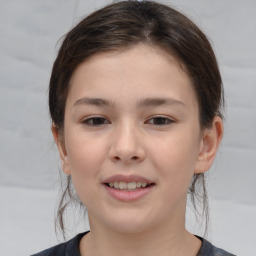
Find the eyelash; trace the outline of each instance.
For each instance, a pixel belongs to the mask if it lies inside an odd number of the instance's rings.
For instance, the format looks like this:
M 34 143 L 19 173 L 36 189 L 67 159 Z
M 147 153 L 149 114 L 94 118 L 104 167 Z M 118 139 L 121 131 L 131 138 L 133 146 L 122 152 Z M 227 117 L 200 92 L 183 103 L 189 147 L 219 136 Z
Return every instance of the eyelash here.
M 95 117 L 91 117 L 82 121 L 83 124 L 90 126 L 97 126 L 95 127 L 99 126 L 104 125 L 106 124 L 105 121 L 109 122 L 107 124 L 111 124 L 110 123 L 106 118 L 99 116 L 100 117 L 96 116 L 93 116 Z M 102 121 L 104 122 L 99 124 L 90 123 L 94 121 Z
M 164 123 L 161 122 L 161 124 L 157 124 L 153 123 L 151 124 L 158 126 L 163 126 L 168 125 L 174 123 L 174 120 L 171 119 L 163 116 L 155 116 L 151 118 L 146 122 L 149 122 L 151 120 L 156 120 L 160 121 L 158 120 L 164 121 Z
M 91 117 L 82 121 L 82 123 L 86 125 L 91 126 L 97 127 L 103 125 L 110 124 L 110 120 L 109 122 L 106 118 L 99 116 L 100 117 L 94 116 L 96 117 Z M 147 123 L 158 126 L 165 126 L 174 123 L 175 121 L 169 118 L 162 116 L 156 116 L 147 120 L 145 123 Z M 153 122 L 150 123 L 151 120 L 156 120 L 160 121 L 160 125 L 159 123 L 157 124 Z M 95 121 L 99 123 L 94 123 Z

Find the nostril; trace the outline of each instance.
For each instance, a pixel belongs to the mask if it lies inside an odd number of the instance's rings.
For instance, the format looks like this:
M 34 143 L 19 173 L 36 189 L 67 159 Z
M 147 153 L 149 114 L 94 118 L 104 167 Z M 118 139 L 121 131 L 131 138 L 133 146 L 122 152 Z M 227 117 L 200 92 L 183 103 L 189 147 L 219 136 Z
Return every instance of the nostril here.
M 137 156 L 134 156 L 130 159 L 135 160 L 139 159 L 138 158 Z

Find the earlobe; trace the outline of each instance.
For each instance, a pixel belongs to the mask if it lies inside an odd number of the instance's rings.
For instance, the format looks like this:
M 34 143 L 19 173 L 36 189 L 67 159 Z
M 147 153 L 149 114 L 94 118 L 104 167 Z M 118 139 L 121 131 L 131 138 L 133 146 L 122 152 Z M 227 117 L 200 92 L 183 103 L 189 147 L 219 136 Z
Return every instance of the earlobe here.
M 69 175 L 70 175 L 69 160 L 66 150 L 64 141 L 57 128 L 53 123 L 51 130 L 52 130 L 52 133 L 59 152 L 62 168 L 63 172 Z
M 223 135 L 223 123 L 222 119 L 218 116 L 215 116 L 213 120 L 212 125 L 210 128 L 206 128 L 203 133 L 203 135 L 200 142 L 199 153 L 195 169 L 195 173 L 197 174 L 206 172 L 211 166 L 214 160 L 220 143 Z

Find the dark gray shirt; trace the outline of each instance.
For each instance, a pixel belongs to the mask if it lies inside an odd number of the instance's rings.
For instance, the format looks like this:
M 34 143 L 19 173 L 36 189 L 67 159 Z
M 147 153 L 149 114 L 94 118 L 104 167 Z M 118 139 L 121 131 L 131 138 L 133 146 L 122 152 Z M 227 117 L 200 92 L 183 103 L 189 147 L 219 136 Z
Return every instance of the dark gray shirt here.
M 72 239 L 64 243 L 55 246 L 33 255 L 31 256 L 81 256 L 79 250 L 79 244 L 81 239 L 87 232 L 79 234 Z M 202 241 L 202 245 L 197 255 L 198 256 L 236 256 L 234 255 L 214 246 L 209 242 L 203 238 L 196 236 Z

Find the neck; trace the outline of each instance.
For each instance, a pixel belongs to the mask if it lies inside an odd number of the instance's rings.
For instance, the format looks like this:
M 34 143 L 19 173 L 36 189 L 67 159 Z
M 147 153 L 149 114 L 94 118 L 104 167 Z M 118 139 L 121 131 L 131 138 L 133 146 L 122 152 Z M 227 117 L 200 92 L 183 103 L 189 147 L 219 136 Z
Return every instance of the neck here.
M 145 255 L 149 256 L 153 255 L 164 256 L 172 256 L 176 255 L 185 256 L 195 256 L 197 253 L 201 245 L 201 241 L 185 230 L 185 223 L 176 223 L 170 227 L 168 224 L 163 227 L 155 227 L 150 230 L 137 233 L 124 233 L 106 228 L 102 229 L 102 226 L 99 230 L 92 222 L 91 228 L 91 232 L 82 238 L 80 245 L 81 256 L 87 255 L 90 256 L 102 256 L 108 255 L 115 256 L 119 255 L 128 256 L 132 255 L 134 256 Z

